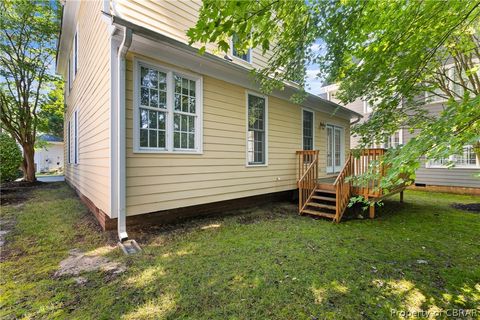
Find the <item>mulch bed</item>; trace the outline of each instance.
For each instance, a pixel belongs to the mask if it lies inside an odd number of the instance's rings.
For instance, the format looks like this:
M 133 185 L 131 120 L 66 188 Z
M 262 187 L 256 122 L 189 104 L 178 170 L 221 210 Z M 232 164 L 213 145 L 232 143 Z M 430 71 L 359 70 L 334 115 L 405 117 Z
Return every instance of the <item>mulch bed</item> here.
M 453 203 L 451 206 L 456 209 L 462 210 L 475 213 L 480 213 L 480 203 L 471 203 L 467 204 L 457 203 Z
M 13 181 L 11 182 L 7 182 L 0 185 L 0 205 L 9 205 L 21 203 L 25 201 L 29 198 L 29 194 L 33 189 L 41 187 L 46 183 L 38 181 L 34 182 L 18 181 Z

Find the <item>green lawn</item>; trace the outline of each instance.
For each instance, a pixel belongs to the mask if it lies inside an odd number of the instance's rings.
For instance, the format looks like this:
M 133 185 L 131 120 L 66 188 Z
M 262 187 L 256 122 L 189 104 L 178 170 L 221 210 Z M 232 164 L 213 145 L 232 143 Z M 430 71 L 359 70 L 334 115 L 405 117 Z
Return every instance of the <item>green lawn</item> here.
M 92 272 L 82 275 L 89 280 L 85 285 L 79 285 L 70 277 L 54 278 L 53 274 L 70 249 L 77 248 L 88 251 L 114 243 L 114 235 L 100 232 L 92 217 L 64 182 L 33 190 L 28 202 L 23 207 L 2 206 L 1 220 L 16 221 L 2 253 L 1 278 L 0 318 L 131 319 L 322 319 L 377 319 L 400 318 L 391 314 L 391 309 L 405 311 L 480 308 L 480 214 L 456 210 L 449 206 L 452 202 L 466 203 L 479 202 L 479 197 L 407 191 L 404 204 L 399 204 L 398 197 L 390 198 L 378 212 L 376 220 L 351 220 L 335 225 L 328 221 L 297 216 L 294 204 L 283 203 L 241 211 L 236 215 L 219 218 L 198 219 L 179 225 L 129 233 L 143 248 L 143 254 L 126 257 L 117 249 L 105 254 L 112 259 L 123 262 L 129 269 L 117 277 L 105 272 Z

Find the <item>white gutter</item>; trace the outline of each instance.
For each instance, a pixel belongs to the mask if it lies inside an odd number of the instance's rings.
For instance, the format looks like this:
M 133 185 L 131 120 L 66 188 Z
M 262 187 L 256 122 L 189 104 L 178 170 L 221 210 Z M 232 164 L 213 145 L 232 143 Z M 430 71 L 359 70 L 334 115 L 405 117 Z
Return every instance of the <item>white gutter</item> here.
M 126 65 L 125 58 L 132 42 L 132 31 L 130 28 L 124 27 L 123 34 L 123 40 L 118 50 L 117 63 L 117 98 L 118 96 L 117 105 L 118 109 L 117 125 L 116 127 L 118 135 L 116 155 L 118 163 L 116 175 L 117 175 L 117 189 L 115 193 L 118 212 L 117 218 L 118 226 L 118 235 L 120 242 L 128 240 L 128 235 L 126 229 L 126 140 L 125 119 L 126 115 L 125 108 L 125 99 Z

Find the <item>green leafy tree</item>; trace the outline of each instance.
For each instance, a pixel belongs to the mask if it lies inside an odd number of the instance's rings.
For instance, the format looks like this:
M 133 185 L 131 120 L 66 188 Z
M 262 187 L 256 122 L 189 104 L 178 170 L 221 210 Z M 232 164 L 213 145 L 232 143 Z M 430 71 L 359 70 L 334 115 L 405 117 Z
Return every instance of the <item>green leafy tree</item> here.
M 53 87 L 49 92 L 45 100 L 42 104 L 40 110 L 38 114 L 39 121 L 38 126 L 38 131 L 44 133 L 50 134 L 62 138 L 63 136 L 64 110 L 65 112 L 64 97 L 64 84 L 62 80 L 58 80 L 54 82 Z
M 421 156 L 437 159 L 460 152 L 465 144 L 474 144 L 480 151 L 480 96 L 479 66 L 480 60 L 479 32 L 480 26 L 480 1 L 362 1 L 358 0 L 306 1 L 265 0 L 248 1 L 205 0 L 196 26 L 188 31 L 191 43 L 216 43 L 220 50 L 227 51 L 230 43 L 228 39 L 235 34 L 239 36 L 237 45 L 241 51 L 253 46 L 274 52 L 266 67 L 255 72 L 265 92 L 282 87 L 286 81 L 295 81 L 303 88 L 306 83 L 306 65 L 317 64 L 320 70 L 318 75 L 328 83 L 338 82 L 340 86 L 337 96 L 344 104 L 362 98 L 375 105 L 373 113 L 367 121 L 353 128 L 353 133 L 360 136 L 361 147 L 367 147 L 375 141 L 381 141 L 402 127 L 421 132 L 402 148 L 389 150 L 383 160 L 385 166 L 390 168 L 381 185 L 385 190 L 400 182 L 413 178 Z M 430 115 L 424 107 L 426 95 L 427 99 L 437 96 L 447 99 L 444 110 L 437 118 Z
M 0 182 L 10 181 L 17 178 L 22 160 L 22 154 L 19 148 L 14 139 L 5 133 L 0 133 Z
M 49 87 L 55 79 L 52 73 L 56 49 L 56 40 L 59 30 L 59 5 L 53 1 L 5 0 L 0 2 L 0 119 L 3 127 L 22 147 L 24 157 L 22 167 L 25 181 L 35 181 L 34 151 L 35 139 L 39 122 L 39 114 L 40 107 L 45 100 Z

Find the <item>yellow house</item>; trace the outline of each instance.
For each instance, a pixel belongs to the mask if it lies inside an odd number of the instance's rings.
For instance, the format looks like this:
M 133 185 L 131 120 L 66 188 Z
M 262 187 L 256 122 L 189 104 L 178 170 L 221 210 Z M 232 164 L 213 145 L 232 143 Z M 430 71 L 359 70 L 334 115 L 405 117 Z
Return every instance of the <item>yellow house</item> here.
M 262 55 L 261 50 L 253 48 L 246 54 L 239 55 L 233 48 L 229 53 L 215 54 L 211 45 L 203 56 L 198 53 L 196 47 L 188 45 L 186 31 L 195 24 L 201 3 L 193 1 L 152 1 L 146 0 L 68 1 L 64 2 L 62 28 L 57 55 L 57 72 L 65 77 L 67 113 L 65 118 L 66 156 L 65 173 L 67 182 L 74 188 L 96 216 L 103 228 L 118 228 L 120 240 L 127 237 L 126 223 L 160 222 L 190 215 L 206 213 L 283 197 L 291 197 L 297 186 L 301 165 L 295 153 L 300 150 L 318 150 L 317 175 L 320 179 L 340 171 L 350 146 L 350 122 L 360 118 L 359 114 L 314 95 L 308 96 L 302 104 L 294 104 L 289 99 L 297 89 L 294 83 L 287 85 L 284 90 L 265 96 L 251 77 L 250 69 L 265 66 L 270 54 Z

